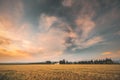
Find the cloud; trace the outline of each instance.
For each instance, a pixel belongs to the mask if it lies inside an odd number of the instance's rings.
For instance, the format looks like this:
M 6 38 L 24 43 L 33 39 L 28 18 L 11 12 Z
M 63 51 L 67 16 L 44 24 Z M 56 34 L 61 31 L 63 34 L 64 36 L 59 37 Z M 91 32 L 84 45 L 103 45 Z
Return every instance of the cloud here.
M 40 17 L 40 26 L 39 26 L 42 31 L 43 32 L 38 33 L 38 39 L 39 43 L 38 41 L 39 48 L 42 48 L 42 52 L 41 50 L 42 53 L 38 53 L 38 54 L 42 54 L 42 55 L 45 59 L 48 55 L 49 58 L 50 56 L 53 57 L 58 57 L 62 54 L 63 54 L 64 49 L 65 51 L 65 46 L 63 45 L 64 41 L 65 36 L 66 38 L 67 33 L 62 30 L 59 30 L 62 28 L 55 28 L 61 26 L 58 24 L 59 25 L 54 27 L 54 25 L 56 22 L 60 22 L 60 19 L 56 17 L 52 16 L 48 16 L 44 14 L 44 17 L 42 14 Z
M 103 38 L 98 36 L 96 37 L 92 37 L 94 38 L 90 39 L 83 43 L 83 47 L 86 48 L 94 45 L 103 41 Z
M 69 35 L 61 29 L 60 31 L 60 28 L 64 26 L 64 24 L 59 26 L 58 24 L 59 29 L 52 26 L 56 22 L 60 22 L 62 23 L 57 17 L 53 16 L 49 16 L 44 14 L 40 16 L 40 21 L 38 22 L 40 22 L 39 26 L 40 32 L 36 33 L 33 33 L 32 27 L 30 23 L 24 23 L 20 25 L 20 26 L 16 28 L 17 27 L 10 27 L 13 29 L 9 30 L 7 28 L 3 29 L 0 30 L 2 32 L 1 35 L 5 35 L 3 34 L 5 33 L 7 38 L 5 38 L 1 37 L 0 40 L 2 44 L 4 43 L 5 44 L 9 42 L 9 41 L 6 40 L 10 39 L 11 41 L 10 45 L 7 45 L 5 48 L 7 48 L 7 51 L 1 50 L 2 55 L 6 55 L 6 57 L 11 56 L 15 56 L 20 57 L 24 56 L 24 54 L 20 54 L 24 52 L 20 52 L 21 50 L 26 52 L 28 54 L 33 56 L 34 60 L 40 59 L 41 60 L 48 59 L 49 56 L 49 60 L 50 59 L 58 57 L 63 54 L 64 50 L 65 50 L 64 41 L 65 36 Z M 71 36 L 75 36 L 72 34 L 71 32 Z M 7 21 L 11 23 L 9 20 Z M 11 53 L 11 55 L 9 54 L 7 53 Z M 27 55 L 25 53 L 26 57 Z M 1 47 L 4 48 L 3 46 Z M 20 51 L 18 51 L 19 49 Z
M 91 2 L 87 1 L 78 1 L 80 2 L 74 1 L 74 6 L 71 7 L 73 8 L 71 12 L 73 12 L 75 13 L 70 14 L 75 16 L 73 20 L 74 24 L 74 26 L 68 26 L 73 29 L 71 31 L 74 37 L 68 36 L 66 40 L 67 40 L 65 44 L 68 48 L 73 50 L 74 51 L 78 49 L 85 49 L 90 47 L 93 46 L 97 45 L 104 41 L 104 40 L 103 36 L 98 35 L 94 34 L 95 31 L 93 30 L 95 30 L 97 26 L 96 27 L 96 23 L 93 19 L 96 15 L 96 11 L 95 11 L 96 9 L 94 7 L 96 6 L 97 9 L 98 7 L 100 5 L 96 4 L 91 5 Z M 67 0 L 66 0 L 66 2 L 67 4 Z M 95 3 L 97 3 L 96 1 Z M 70 36 L 70 33 L 69 34 Z
M 119 31 L 115 33 L 117 34 L 115 35 L 120 35 L 120 31 Z
M 0 61 L 17 61 L 24 60 L 28 60 L 32 59 L 32 56 L 30 55 L 28 55 L 30 54 L 25 51 L 19 50 L 12 50 L 12 51 L 4 49 L 1 48 L 0 51 Z
M 0 36 L 0 46 L 9 45 L 11 42 L 11 40 L 2 36 Z
M 107 58 L 118 59 L 120 58 L 120 51 L 118 50 L 116 51 L 109 51 L 101 53 L 101 55 L 97 58 L 103 59 Z
M 49 29 L 57 19 L 55 16 L 48 16 L 44 14 L 43 13 L 40 17 L 39 26 L 40 30 L 42 31 L 46 30 L 45 31 L 49 30 Z
M 102 43 L 102 42 L 106 43 L 106 39 L 112 40 L 108 38 L 107 37 L 111 36 L 112 32 L 111 30 L 112 28 L 114 32 L 120 28 L 116 27 L 113 28 L 113 24 L 115 26 L 119 26 L 119 2 L 117 1 L 108 1 L 110 0 L 105 1 L 101 1 L 91 0 L 92 1 L 86 0 L 88 1 L 80 0 L 48 0 L 31 1 L 15 0 L 7 0 L 5 1 L 0 1 L 0 47 L 1 49 L 2 55 L 8 55 L 11 55 L 7 53 L 12 53 L 14 57 L 17 54 L 21 56 L 24 54 L 20 54 L 25 52 L 25 55 L 28 54 L 32 56 L 34 60 L 38 60 L 36 61 L 43 60 L 57 58 L 67 53 L 78 53 L 77 50 L 88 50 L 87 48 L 93 47 Z M 107 55 L 112 55 L 114 54 L 104 53 Z M 119 31 L 115 34 L 119 35 Z M 110 36 L 106 36 L 107 33 Z M 5 54 L 5 50 L 6 50 L 6 54 Z M 106 55 L 101 55 L 104 56 Z
M 120 15 L 120 11 L 117 10 L 119 9 L 116 5 L 114 8 L 107 11 L 107 12 L 100 14 L 102 15 L 98 17 L 100 18 L 95 19 L 97 20 L 95 21 L 99 29 L 102 29 L 100 28 L 104 29 L 109 28 L 117 24 L 118 25 L 120 24 L 116 21 L 119 21 L 120 18 L 119 13 Z M 110 7 L 110 6 L 109 5 L 109 7 Z M 102 28 L 103 27 L 105 28 Z
M 75 21 L 75 22 L 78 27 L 76 29 L 77 32 L 82 32 L 81 37 L 83 40 L 87 38 L 88 38 L 88 37 L 90 33 L 93 29 L 95 26 L 94 20 L 93 22 L 90 17 L 87 16 L 86 18 L 86 16 L 82 18 L 77 18 Z
M 96 28 L 96 24 L 95 23 L 92 19 L 91 13 L 89 16 L 89 14 L 85 15 L 87 14 L 82 14 L 82 16 L 79 16 L 78 14 L 78 16 L 74 21 L 77 27 L 75 28 L 74 29 L 74 35 L 75 37 L 70 40 L 73 40 L 71 45 L 71 42 L 67 43 L 69 47 L 74 45 L 75 47 L 72 48 L 73 52 L 74 51 L 78 49 L 83 49 L 88 48 L 92 46 L 94 46 L 104 41 L 103 37 L 98 35 L 99 36 L 93 35 L 95 36 L 92 35 L 93 33 L 94 28 Z
M 13 44 L 15 44 L 18 38 L 19 38 L 21 37 L 19 36 L 24 36 L 24 32 L 22 32 L 26 30 L 23 30 L 20 32 L 18 32 L 22 24 L 20 24 L 20 22 L 23 16 L 24 12 L 24 6 L 21 0 L 17 1 L 19 0 L 10 0 L 12 1 L 7 0 L 4 2 L 5 1 L 1 1 L 0 10 L 0 38 L 2 45 L 4 42 L 4 44 L 8 43 L 6 44 L 10 44 L 5 46 L 9 48 L 10 46 L 14 46 L 12 45 L 17 46 L 15 45 Z M 29 34 L 31 33 L 27 33 L 27 30 L 26 33 Z M 21 40 L 22 40 L 23 37 L 20 39 Z
M 73 3 L 73 0 L 63 0 L 62 5 L 66 7 L 71 7 Z
M 0 17 L 2 17 L 7 20 L 8 19 L 9 20 L 10 19 L 12 23 L 13 20 L 14 24 L 16 22 L 17 23 L 18 22 L 19 24 L 19 20 L 23 17 L 24 13 L 24 5 L 22 1 L 23 0 L 14 0 L 8 1 L 10 0 L 2 1 L 4 0 L 0 1 L 1 2 L 0 7 Z
M 10 16 L 2 14 L 0 14 L 0 27 L 1 29 L 0 30 L 4 30 L 9 29 L 13 27 L 13 22 L 11 20 L 13 19 L 10 19 Z
M 104 41 L 104 39 L 102 37 L 98 36 L 91 38 L 85 41 L 80 42 L 79 38 L 78 41 L 77 39 L 75 43 L 77 46 L 71 50 L 75 51 L 77 49 L 83 49 L 88 48 L 92 46 L 98 45 L 100 43 Z
M 31 25 L 25 22 L 20 24 L 20 22 L 23 16 L 23 6 L 22 2 L 17 1 L 19 2 L 14 1 L 16 2 L 10 1 L 12 2 L 6 1 L 7 2 L 1 5 L 3 5 L 2 11 L 0 8 L 0 49 L 1 47 L 0 52 L 0 61 L 13 61 L 28 60 L 28 61 L 32 58 L 29 58 L 31 53 L 27 52 L 31 42 L 31 40 L 29 40 L 31 37 L 32 32 L 31 29 L 32 31 Z M 8 3 L 15 3 L 15 5 L 12 5 L 12 6 L 14 10 L 13 11 L 10 9 L 9 8 L 11 5 L 7 4 Z M 26 59 L 21 59 L 24 58 Z M 27 50 L 25 50 L 26 48 Z M 16 60 L 17 59 L 19 60 Z
M 34 36 L 32 40 L 31 34 L 32 36 L 33 34 L 32 30 L 31 32 L 32 29 L 30 24 L 26 23 L 22 24 L 17 28 L 15 27 L 11 27 L 11 29 L 7 28 L 9 29 L 5 28 L 7 29 L 1 29 L 0 32 L 0 37 L 1 35 L 0 39 L 2 44 L 4 42 L 5 44 L 5 40 L 8 44 L 9 42 L 9 45 L 6 45 L 7 48 L 11 50 L 12 49 L 19 49 L 17 50 L 22 49 L 26 49 L 30 46 L 31 46 L 32 41 L 34 38 Z M 3 37 L 4 34 L 5 37 Z
M 114 54 L 112 52 L 103 52 L 102 55 L 107 55 Z

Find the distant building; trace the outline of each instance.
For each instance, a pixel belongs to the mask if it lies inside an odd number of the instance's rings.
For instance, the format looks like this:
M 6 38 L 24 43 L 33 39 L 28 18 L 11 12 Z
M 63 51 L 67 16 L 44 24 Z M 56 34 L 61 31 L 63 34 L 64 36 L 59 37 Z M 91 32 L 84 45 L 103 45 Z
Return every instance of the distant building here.
M 53 64 L 58 65 L 61 63 L 57 62 Z

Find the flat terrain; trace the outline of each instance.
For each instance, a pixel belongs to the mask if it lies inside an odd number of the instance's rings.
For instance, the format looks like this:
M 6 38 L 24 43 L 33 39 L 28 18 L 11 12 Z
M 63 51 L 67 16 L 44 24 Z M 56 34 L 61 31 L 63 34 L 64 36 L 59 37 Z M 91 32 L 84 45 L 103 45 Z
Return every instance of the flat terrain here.
M 84 65 L 80 64 L 82 65 L 0 65 L 0 80 L 120 80 L 120 65 Z

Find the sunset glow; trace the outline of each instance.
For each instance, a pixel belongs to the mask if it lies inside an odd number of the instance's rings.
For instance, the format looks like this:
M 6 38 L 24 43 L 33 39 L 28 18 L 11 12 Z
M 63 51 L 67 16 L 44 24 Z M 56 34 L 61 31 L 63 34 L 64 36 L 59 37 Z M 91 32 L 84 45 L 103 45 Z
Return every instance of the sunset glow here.
M 118 0 L 0 0 L 0 62 L 36 62 L 50 60 L 56 61 L 57 60 L 65 59 L 73 61 L 76 60 L 100 59 L 103 58 L 111 58 L 116 60 L 120 59 L 120 1 Z

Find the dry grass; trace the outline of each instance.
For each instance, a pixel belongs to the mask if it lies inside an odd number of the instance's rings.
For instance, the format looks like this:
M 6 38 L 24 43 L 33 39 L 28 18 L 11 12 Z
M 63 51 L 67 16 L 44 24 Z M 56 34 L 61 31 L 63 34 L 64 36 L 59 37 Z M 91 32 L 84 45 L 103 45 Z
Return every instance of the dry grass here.
M 120 80 L 120 65 L 0 65 L 0 80 Z

